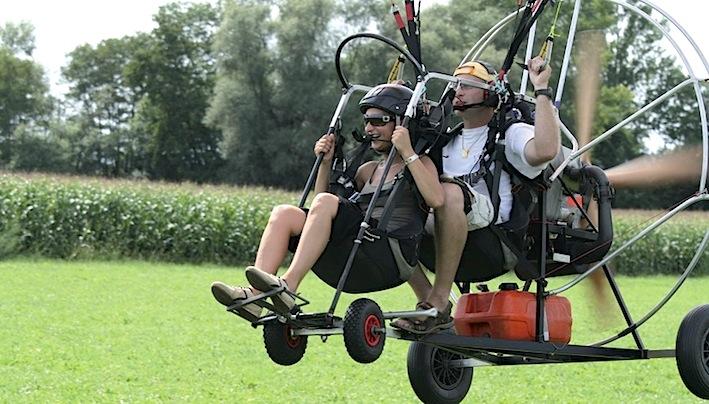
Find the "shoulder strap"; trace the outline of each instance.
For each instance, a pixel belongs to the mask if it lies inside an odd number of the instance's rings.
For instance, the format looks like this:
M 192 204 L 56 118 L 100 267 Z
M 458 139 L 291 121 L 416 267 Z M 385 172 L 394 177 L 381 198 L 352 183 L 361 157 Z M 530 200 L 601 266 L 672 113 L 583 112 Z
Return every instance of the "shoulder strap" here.
M 401 193 L 399 191 L 404 181 L 400 180 L 403 178 L 403 174 L 399 174 L 395 179 L 394 185 L 390 188 L 390 192 L 386 202 L 383 209 L 382 215 L 379 219 L 377 228 L 383 231 L 385 231 L 392 214 L 393 210 L 393 206 L 397 203 L 400 198 Z

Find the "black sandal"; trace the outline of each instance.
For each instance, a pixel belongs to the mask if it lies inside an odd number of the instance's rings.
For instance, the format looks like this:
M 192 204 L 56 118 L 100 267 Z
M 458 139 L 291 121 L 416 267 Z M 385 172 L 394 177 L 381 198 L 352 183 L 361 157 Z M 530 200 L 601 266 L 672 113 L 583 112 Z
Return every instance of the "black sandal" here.
M 439 312 L 436 317 L 427 317 L 423 319 L 417 318 L 400 318 L 391 322 L 391 326 L 413 334 L 428 334 L 437 331 L 450 328 L 453 326 L 453 320 L 450 315 L 452 310 L 452 305 L 449 301 L 445 311 Z M 416 310 L 427 310 L 434 307 L 429 303 L 424 301 L 425 302 L 419 302 L 416 306 Z

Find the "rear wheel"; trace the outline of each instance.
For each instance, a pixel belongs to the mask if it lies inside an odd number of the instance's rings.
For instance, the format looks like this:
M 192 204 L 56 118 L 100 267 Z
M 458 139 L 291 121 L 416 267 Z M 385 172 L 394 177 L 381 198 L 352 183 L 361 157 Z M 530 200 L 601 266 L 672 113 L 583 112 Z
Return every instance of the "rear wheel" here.
M 378 359 L 383 351 L 386 335 L 383 331 L 385 328 L 382 312 L 379 306 L 372 300 L 365 298 L 361 298 L 354 301 L 348 308 L 344 317 L 343 333 L 345 345 L 350 356 L 356 361 L 360 363 L 370 363 Z
M 425 403 L 458 403 L 464 399 L 471 386 L 473 374 L 473 368 L 453 367 L 451 361 L 465 359 L 462 355 L 456 354 L 422 342 L 413 342 L 409 348 L 407 360 L 408 375 L 412 388 L 420 400 Z
M 293 336 L 291 327 L 287 324 L 282 323 L 276 319 L 265 323 L 263 331 L 264 343 L 267 352 L 270 358 L 276 363 L 285 366 L 293 365 L 299 361 L 304 355 L 307 345 L 307 336 Z
M 679 373 L 686 387 L 694 394 L 703 399 L 709 399 L 709 305 L 703 305 L 695 308 L 686 315 L 679 328 L 676 343 L 676 359 Z

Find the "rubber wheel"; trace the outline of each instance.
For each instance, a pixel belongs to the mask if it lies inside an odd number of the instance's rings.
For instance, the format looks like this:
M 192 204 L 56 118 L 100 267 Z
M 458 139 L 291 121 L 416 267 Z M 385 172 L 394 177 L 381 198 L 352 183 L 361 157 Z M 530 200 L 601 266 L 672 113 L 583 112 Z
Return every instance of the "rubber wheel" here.
M 307 336 L 297 336 L 293 337 L 291 334 L 291 327 L 277 320 L 273 320 L 264 324 L 263 333 L 265 348 L 270 358 L 276 363 L 285 366 L 289 366 L 298 362 L 304 355 L 307 345 Z
M 686 387 L 695 395 L 703 399 L 709 399 L 709 305 L 703 305 L 695 308 L 686 315 L 679 327 L 676 343 L 676 360 L 679 373 Z
M 407 367 L 410 384 L 419 399 L 425 403 L 458 403 L 462 401 L 472 385 L 473 367 L 463 368 L 450 368 L 450 360 L 465 359 L 462 355 L 456 354 L 422 342 L 414 342 L 409 346 L 407 361 Z
M 344 325 L 343 333 L 345 346 L 350 356 L 356 361 L 360 363 L 370 363 L 378 359 L 383 351 L 386 334 L 375 330 L 378 329 L 383 329 L 385 325 L 381 309 L 374 301 L 366 298 L 361 298 L 354 301 L 348 308 L 344 317 Z

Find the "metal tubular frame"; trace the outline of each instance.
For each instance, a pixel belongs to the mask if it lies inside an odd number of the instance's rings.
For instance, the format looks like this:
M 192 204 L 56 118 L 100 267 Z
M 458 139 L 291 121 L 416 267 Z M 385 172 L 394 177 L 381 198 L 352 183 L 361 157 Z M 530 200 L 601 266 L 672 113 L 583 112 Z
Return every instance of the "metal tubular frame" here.
M 607 139 L 610 136 L 634 120 L 645 112 L 653 108 L 660 103 L 677 92 L 684 87 L 693 82 L 692 79 L 687 79 L 660 96 L 621 121 L 611 128 L 591 141 L 569 156 L 568 160 L 574 160 L 579 157 L 588 150 Z
M 602 347 L 542 342 L 520 341 L 460 336 L 448 333 L 437 333 L 417 338 L 406 336 L 394 335 L 401 339 L 423 342 L 474 359 L 473 361 L 464 359 L 456 362 L 456 367 L 474 367 L 494 365 L 548 364 L 555 363 L 588 362 L 624 360 L 635 360 L 655 358 L 673 358 L 676 352 L 672 349 L 654 350 Z
M 544 275 L 546 258 L 540 260 L 542 278 L 537 283 L 537 310 L 536 341 L 517 341 L 459 336 L 443 333 L 421 336 L 405 335 L 393 329 L 386 329 L 387 336 L 396 338 L 433 344 L 443 349 L 461 354 L 469 358 L 454 361 L 454 367 L 472 367 L 494 365 L 530 364 L 645 359 L 675 356 L 674 350 L 646 350 L 636 330 L 669 301 L 696 266 L 709 242 L 709 230 L 698 247 L 693 258 L 676 283 L 660 302 L 639 321 L 634 322 L 606 263 L 621 252 L 692 204 L 709 200 L 706 188 L 708 145 L 706 113 L 699 81 L 689 65 L 685 56 L 666 30 L 646 13 L 623 0 L 607 0 L 612 3 L 630 10 L 651 22 L 668 38 L 683 61 L 691 77 L 662 95 L 616 125 L 597 139 L 579 150 L 575 137 L 564 124 L 560 123 L 562 131 L 572 142 L 573 152 L 555 172 L 554 179 L 568 163 L 643 113 L 689 84 L 693 84 L 699 106 L 703 140 L 703 167 L 698 194 L 688 199 L 656 221 L 586 271 L 562 287 L 546 292 Z M 599 268 L 603 269 L 627 323 L 628 327 L 613 337 L 589 346 L 577 345 L 560 345 L 549 342 L 544 320 L 544 298 L 564 292 L 583 280 Z M 329 312 L 304 315 L 292 314 L 285 320 L 306 324 L 310 327 L 330 318 L 330 327 L 298 330 L 295 335 L 334 335 L 342 333 L 341 319 L 332 315 L 340 292 L 340 286 Z M 576 0 L 555 102 L 558 109 L 561 100 L 580 8 L 581 0 Z M 416 102 L 425 91 L 428 80 L 439 79 L 451 83 L 460 82 L 455 76 L 439 73 L 426 73 L 420 76 L 411 101 L 407 107 L 405 121 L 414 117 Z M 475 59 L 490 42 L 518 12 L 514 12 L 496 24 L 470 50 L 461 63 L 465 62 L 472 55 Z M 648 0 L 638 0 L 661 14 L 677 28 L 693 46 L 709 74 L 709 65 L 696 44 L 676 21 Z M 353 91 L 367 91 L 370 87 L 349 84 L 343 93 L 330 125 L 334 129 Z M 638 349 L 612 348 L 602 346 L 632 333 Z M 270 306 L 267 302 L 255 301 L 282 291 L 275 290 L 256 298 L 247 299 L 226 309 L 232 310 L 243 304 L 254 302 L 265 308 Z M 435 308 L 424 312 L 386 312 L 386 319 L 409 313 L 416 313 L 431 316 L 436 314 Z M 546 232 L 542 224 L 542 256 L 546 255 Z M 534 41 L 533 32 L 528 42 L 528 54 Z M 540 217 L 544 218 L 545 211 L 542 204 Z M 524 77 L 520 93 L 526 89 Z M 356 252 L 356 244 L 351 252 Z
M 530 59 L 533 49 L 534 41 L 536 33 L 537 21 L 535 21 L 530 30 L 526 47 L 525 54 L 525 62 Z M 529 72 L 525 69 L 522 73 L 521 83 L 520 86 L 519 93 L 524 94 L 526 93 L 527 85 L 529 76 Z
M 352 94 L 357 91 L 361 91 L 365 92 L 369 91 L 371 87 L 360 85 L 351 85 L 345 89 L 343 87 L 343 93 L 334 112 L 327 132 L 328 134 L 335 133 L 338 123 L 341 118 L 342 112 L 347 104 Z M 323 154 L 317 156 L 315 163 L 314 163 L 303 191 L 298 206 L 302 208 L 305 204 L 316 177 L 318 169 L 322 162 Z
M 570 62 L 572 47 L 576 32 L 576 28 L 579 16 L 581 4 L 581 0 L 576 0 L 570 26 L 568 32 L 566 46 L 559 78 L 558 86 L 555 101 L 555 105 L 558 110 L 561 106 L 561 100 L 565 84 L 568 67 Z
M 698 189 L 698 195 L 692 197 L 653 223 L 607 256 L 600 262 L 562 287 L 546 292 L 547 296 L 562 293 L 581 281 L 631 245 L 684 209 L 695 203 L 708 200 L 706 179 L 709 172 L 709 126 L 700 81 L 707 80 L 696 76 L 685 54 L 667 29 L 641 9 L 625 0 L 607 0 L 617 6 L 622 7 L 638 15 L 655 26 L 670 43 L 682 62 L 689 75 L 688 79 L 677 85 L 624 119 L 580 149 L 573 133 L 560 121 L 561 130 L 572 142 L 572 152 L 550 177 L 552 181 L 558 177 L 569 163 L 594 146 L 605 140 L 620 129 L 686 86 L 692 83 L 698 105 L 703 149 L 702 158 L 702 171 Z M 628 323 L 628 328 L 617 335 L 599 343 L 603 345 L 630 333 L 634 335 L 638 347 L 642 350 L 642 342 L 635 330 L 669 300 L 695 265 L 707 243 L 703 241 L 698 247 L 694 259 L 672 289 L 654 309 L 640 321 L 632 323 L 619 291 L 616 297 Z M 561 103 L 574 39 L 581 7 L 581 0 L 576 0 L 570 25 L 554 104 L 559 110 Z M 515 12 L 508 15 L 494 26 L 479 40 L 472 47 L 460 63 L 467 61 L 471 57 L 476 60 L 492 40 L 517 13 Z M 709 78 L 709 63 L 695 42 L 683 27 L 667 13 L 649 0 L 638 0 L 660 14 L 676 28 L 690 44 L 700 59 Z M 531 31 L 528 41 L 527 54 L 530 50 L 530 44 L 534 42 L 535 31 Z M 526 71 L 523 71 L 521 93 L 526 89 Z M 614 283 L 611 278 L 609 279 L 612 289 Z

